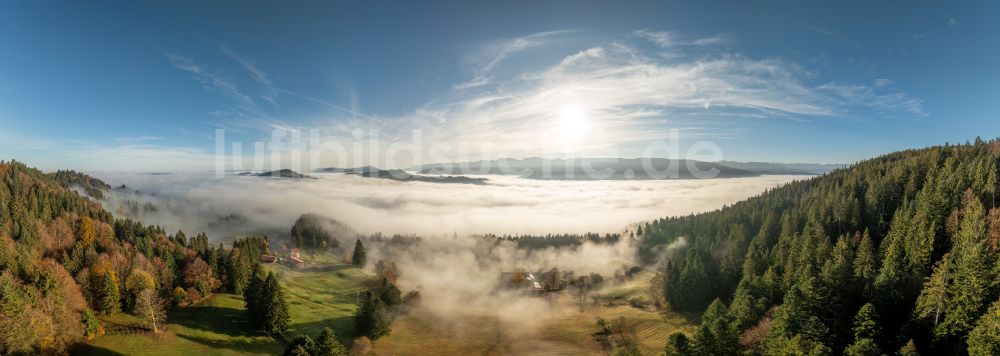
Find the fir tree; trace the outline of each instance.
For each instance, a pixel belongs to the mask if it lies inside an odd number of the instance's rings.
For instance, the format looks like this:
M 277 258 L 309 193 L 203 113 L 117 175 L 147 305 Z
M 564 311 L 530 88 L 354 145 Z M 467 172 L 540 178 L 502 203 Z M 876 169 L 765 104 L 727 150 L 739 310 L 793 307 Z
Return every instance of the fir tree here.
M 997 300 L 990 308 L 977 322 L 975 327 L 969 334 L 967 342 L 968 346 L 967 350 L 970 356 L 979 356 L 1000 355 L 1000 300 Z
M 98 279 L 100 284 L 98 287 L 98 305 L 104 314 L 112 314 L 117 313 L 120 309 L 120 295 L 117 283 L 111 274 L 112 273 L 105 273 Z
M 250 273 L 248 283 L 243 294 L 244 295 L 245 309 L 249 318 L 256 323 L 259 323 L 263 314 L 260 307 L 264 282 L 260 265 L 255 263 Z
M 389 307 L 397 305 L 402 302 L 402 296 L 401 291 L 386 278 L 382 278 L 380 285 L 378 289 L 379 293 L 379 298 Z
M 667 345 L 665 349 L 666 356 L 686 356 L 692 354 L 689 338 L 683 333 L 678 331 L 671 334 L 668 338 Z
M 985 214 L 984 208 L 977 197 L 967 192 L 965 197 L 962 212 L 962 218 L 956 244 L 952 249 L 954 258 L 954 270 L 953 281 L 949 290 L 951 297 L 942 322 L 935 329 L 935 334 L 940 337 L 955 338 L 963 337 L 975 326 L 975 322 L 987 307 L 987 298 L 989 294 L 989 287 L 992 281 L 984 238 L 986 229 Z
M 936 264 L 931 275 L 926 281 L 920 295 L 917 300 L 916 311 L 918 317 L 923 318 L 932 318 L 934 326 L 937 326 L 941 319 L 942 314 L 948 305 L 950 298 L 949 288 L 951 283 L 951 277 L 952 271 L 950 254 L 945 254 L 941 260 Z
M 317 346 L 313 339 L 306 335 L 295 338 L 288 346 L 287 346 L 282 356 L 312 356 Z
M 266 331 L 273 334 L 277 334 L 288 329 L 290 320 L 287 302 L 285 299 L 284 292 L 273 273 L 269 272 L 263 284 L 263 288 L 261 305 L 263 321 L 262 328 Z
M 328 327 L 322 331 L 316 344 L 316 350 L 313 354 L 316 356 L 345 356 L 350 355 L 348 351 L 337 339 L 333 330 Z
M 356 313 L 355 318 L 355 331 L 357 336 L 365 336 L 370 339 L 375 340 L 382 336 L 387 335 L 390 331 L 389 327 L 391 320 L 385 305 L 374 292 L 366 292 Z
M 854 336 L 854 342 L 845 349 L 844 354 L 855 356 L 876 356 L 881 355 L 881 351 L 875 341 L 878 337 L 879 331 L 877 317 L 873 303 L 867 303 L 859 310 L 854 319 L 854 326 L 853 330 Z
M 364 267 L 366 263 L 366 251 L 365 247 L 362 242 L 358 239 L 355 245 L 352 257 L 352 264 L 357 267 Z

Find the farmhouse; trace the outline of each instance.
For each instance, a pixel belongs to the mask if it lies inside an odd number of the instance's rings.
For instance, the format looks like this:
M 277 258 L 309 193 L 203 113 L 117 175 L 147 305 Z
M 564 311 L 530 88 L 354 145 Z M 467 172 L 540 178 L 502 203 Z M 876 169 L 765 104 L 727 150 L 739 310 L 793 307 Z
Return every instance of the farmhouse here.
M 280 259 L 276 256 L 270 255 L 261 255 L 260 258 L 260 262 L 265 263 L 275 263 L 279 262 Z
M 536 290 L 543 290 L 542 285 L 536 278 L 533 272 L 516 271 L 512 272 L 500 272 L 500 285 L 502 288 L 515 289 L 520 289 L 522 288 Z
M 546 271 L 530 272 L 523 271 L 503 272 L 500 273 L 499 287 L 510 289 L 529 289 L 535 291 L 547 292 L 563 290 L 567 284 L 563 281 L 572 280 L 573 275 L 572 272 L 560 272 L 557 268 Z

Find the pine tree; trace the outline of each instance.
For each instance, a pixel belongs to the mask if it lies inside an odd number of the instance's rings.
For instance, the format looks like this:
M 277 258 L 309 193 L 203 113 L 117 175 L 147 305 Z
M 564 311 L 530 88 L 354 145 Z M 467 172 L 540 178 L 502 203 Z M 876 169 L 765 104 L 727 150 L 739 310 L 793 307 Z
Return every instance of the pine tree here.
M 322 331 L 316 344 L 316 350 L 312 355 L 319 356 L 345 356 L 350 355 L 348 351 L 337 339 L 333 330 L 328 327 Z
M 854 261 L 854 273 L 855 277 L 860 279 L 866 286 L 870 285 L 876 274 L 877 270 L 877 257 L 874 244 L 868 231 L 866 230 L 857 248 L 857 252 Z
M 390 330 L 389 327 L 391 320 L 385 305 L 374 292 L 366 292 L 356 313 L 355 318 L 355 331 L 358 336 L 365 336 L 373 340 L 388 334 Z
M 920 355 L 916 348 L 914 341 L 911 338 L 897 353 L 898 356 L 920 356 Z
M 875 341 L 879 339 L 880 332 L 874 306 L 872 303 L 866 303 L 858 312 L 854 319 L 854 326 L 853 330 L 854 336 L 854 342 L 845 349 L 844 354 L 855 356 L 876 356 L 881 355 L 881 351 Z
M 952 297 L 945 313 L 944 320 L 935 328 L 935 332 L 939 337 L 962 338 L 975 326 L 975 322 L 987 307 L 987 300 L 992 279 L 986 248 L 985 237 L 986 226 L 984 209 L 978 198 L 972 194 L 967 192 L 964 201 L 962 212 L 962 218 L 956 244 L 952 249 L 954 258 L 954 270 L 953 281 L 949 290 Z
M 825 314 L 827 309 L 821 302 L 821 287 L 814 277 L 808 277 L 794 285 L 786 294 L 782 304 L 775 314 L 772 325 L 768 333 L 766 348 L 769 354 L 785 354 L 791 350 L 803 350 L 808 351 L 818 347 L 824 348 L 823 342 L 829 339 L 830 330 L 825 324 L 820 316 Z
M 926 281 L 920 295 L 917 300 L 916 311 L 918 317 L 923 318 L 928 318 L 932 317 L 933 325 L 937 326 L 941 319 L 942 314 L 948 305 L 950 298 L 949 289 L 951 282 L 952 269 L 951 262 L 951 254 L 945 254 L 941 260 L 936 264 L 931 275 Z
M 112 314 L 117 313 L 120 309 L 120 295 L 117 283 L 111 273 L 105 273 L 99 278 L 98 295 L 98 304 L 101 310 L 105 314 Z
M 968 346 L 967 350 L 970 356 L 979 356 L 1000 355 L 1000 300 L 997 300 L 990 308 L 977 322 L 976 326 L 969 334 L 967 342 Z
M 244 295 L 245 309 L 249 318 L 256 323 L 259 323 L 262 317 L 261 302 L 264 281 L 262 277 L 262 273 L 260 265 L 258 263 L 254 263 L 250 274 L 248 282 L 243 294 Z
M 357 267 L 364 267 L 366 263 L 366 250 L 362 242 L 361 242 L 359 238 L 356 242 L 352 257 L 352 264 Z
M 853 331 L 855 339 L 869 338 L 870 339 L 878 339 L 880 334 L 877 314 L 876 314 L 874 306 L 872 303 L 865 303 L 859 310 L 854 319 L 854 326 Z
M 873 339 L 865 338 L 863 339 L 859 339 L 850 345 L 845 349 L 843 354 L 849 356 L 878 356 L 882 355 L 881 351 Z
M 386 278 L 382 278 L 379 288 L 379 298 L 389 307 L 397 305 L 402 302 L 402 296 L 401 291 Z
M 317 346 L 313 339 L 306 335 L 295 338 L 288 346 L 287 346 L 282 356 L 312 356 Z
M 264 282 L 263 300 L 261 304 L 263 320 L 262 327 L 265 331 L 274 334 L 282 332 L 288 329 L 290 320 L 287 302 L 285 299 L 284 292 L 273 273 L 269 272 L 267 277 Z
M 769 294 L 763 278 L 758 276 L 745 276 L 740 282 L 734 295 L 733 300 L 729 308 L 729 314 L 735 326 L 738 330 L 743 330 L 752 325 L 760 318 L 771 303 Z
M 667 345 L 665 349 L 666 356 L 686 356 L 692 354 L 690 342 L 687 336 L 680 331 L 672 333 L 668 338 Z
M 733 327 L 731 319 L 728 316 L 727 307 L 719 299 L 715 299 L 710 305 L 702 317 L 702 323 L 695 334 L 694 347 L 698 354 L 709 355 L 730 355 L 738 353 L 738 333 Z
M 243 294 L 247 286 L 250 271 L 247 270 L 248 265 L 246 261 L 249 257 L 243 255 L 242 250 L 238 248 L 233 248 L 229 254 L 226 263 L 226 268 L 229 273 L 229 288 L 232 293 L 237 294 Z M 255 261 L 251 263 L 258 263 Z

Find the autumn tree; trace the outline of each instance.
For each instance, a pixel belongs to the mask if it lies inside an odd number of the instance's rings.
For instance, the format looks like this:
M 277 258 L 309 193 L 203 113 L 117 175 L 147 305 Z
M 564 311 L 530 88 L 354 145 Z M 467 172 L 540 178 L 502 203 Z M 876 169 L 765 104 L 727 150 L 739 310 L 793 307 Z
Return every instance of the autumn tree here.
M 97 235 L 95 223 L 91 218 L 87 217 L 83 217 L 80 221 L 78 230 L 79 230 L 80 241 L 83 246 L 88 246 L 94 243 Z
M 166 316 L 162 303 L 152 288 L 147 288 L 139 292 L 136 297 L 134 310 L 135 314 L 147 322 L 151 327 L 154 333 L 159 333 L 158 324 L 164 320 Z
M 139 293 L 145 290 L 157 290 L 157 286 L 154 277 L 146 271 L 139 269 L 133 269 L 126 280 L 125 286 L 126 296 L 126 305 L 130 306 L 134 306 Z

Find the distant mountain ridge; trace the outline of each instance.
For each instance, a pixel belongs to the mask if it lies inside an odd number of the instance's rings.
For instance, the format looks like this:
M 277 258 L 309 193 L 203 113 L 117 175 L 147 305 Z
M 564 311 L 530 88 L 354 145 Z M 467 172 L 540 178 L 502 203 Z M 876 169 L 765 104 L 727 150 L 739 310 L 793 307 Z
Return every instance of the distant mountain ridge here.
M 290 169 L 282 169 L 278 170 L 258 173 L 248 172 L 244 172 L 237 174 L 240 176 L 271 177 L 280 178 L 305 179 L 314 179 L 314 177 L 294 171 Z
M 386 170 L 371 166 L 366 166 L 355 168 L 340 168 L 336 167 L 320 168 L 313 171 L 319 173 L 337 173 L 355 175 L 371 178 L 376 178 L 389 179 L 399 181 L 414 181 L 436 183 L 443 183 L 466 184 L 482 185 L 487 184 L 487 179 L 483 178 L 476 178 L 461 176 L 453 176 L 449 175 L 439 176 L 414 175 L 399 169 L 390 169 Z
M 804 163 L 785 163 L 763 162 L 748 162 L 726 161 L 721 161 L 717 163 L 732 167 L 749 170 L 763 174 L 804 174 L 819 175 L 827 173 L 837 169 L 845 168 L 849 165 L 843 164 L 826 164 Z
M 524 159 L 504 159 L 458 163 L 447 163 L 422 165 L 412 168 L 419 174 L 512 175 L 530 179 L 575 180 L 641 180 L 664 179 L 721 178 L 750 177 L 771 174 L 791 174 L 812 175 L 823 174 L 844 165 L 793 164 L 754 162 L 709 162 L 679 159 L 653 158 L 649 159 L 597 158 L 559 159 L 528 158 Z

